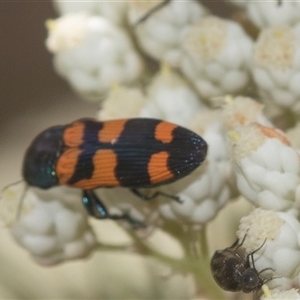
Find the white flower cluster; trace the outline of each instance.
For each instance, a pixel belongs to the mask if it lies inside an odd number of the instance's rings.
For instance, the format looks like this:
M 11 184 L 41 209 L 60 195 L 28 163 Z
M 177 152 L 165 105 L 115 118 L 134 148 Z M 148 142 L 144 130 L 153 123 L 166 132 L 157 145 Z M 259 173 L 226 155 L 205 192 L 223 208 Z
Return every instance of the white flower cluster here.
M 249 19 L 257 26 L 261 28 L 286 24 L 287 25 L 292 25 L 298 23 L 300 20 L 300 2 L 298 1 L 277 0 L 265 1 L 261 1 L 245 0 L 241 1 L 231 0 L 227 0 L 233 4 L 240 6 L 245 12 Z
M 47 23 L 49 34 L 46 44 L 48 48 L 54 55 L 54 64 L 57 71 L 60 75 L 67 79 L 75 90 L 87 99 L 93 101 L 97 101 L 101 100 L 107 89 L 112 85 L 116 83 L 132 83 L 138 79 L 143 69 L 143 64 L 128 35 L 123 29 L 115 25 L 105 18 L 100 16 L 90 15 L 83 12 L 67 14 L 56 20 L 49 20 Z
M 274 300 L 278 299 L 287 300 L 293 300 L 300 299 L 300 295 L 298 290 L 293 288 L 292 289 L 284 291 L 280 291 L 279 289 L 274 289 L 270 291 L 270 295 L 262 295 L 261 300 Z
M 257 270 L 270 269 L 263 272 L 261 276 L 265 278 L 276 277 L 268 282 L 269 286 L 287 290 L 300 285 L 300 246 L 298 233 L 300 228 L 300 224 L 298 220 L 299 208 L 300 159 L 298 149 L 294 148 L 283 132 L 276 128 L 270 122 L 263 114 L 261 105 L 248 99 L 237 97 L 233 103 L 231 98 L 227 102 L 227 106 L 223 111 L 224 120 L 228 131 L 228 145 L 231 150 L 232 164 L 236 180 L 238 191 L 258 208 L 248 215 L 241 219 L 238 234 L 240 241 L 246 236 L 243 246 L 248 254 L 260 248 L 254 255 Z M 244 103 L 243 111 L 239 104 Z
M 80 3 L 72 3 L 56 1 L 62 16 L 56 20 L 49 20 L 47 24 L 49 35 L 46 43 L 48 48 L 54 55 L 54 65 L 59 74 L 69 81 L 73 88 L 85 98 L 97 102 L 101 101 L 109 87 L 114 84 L 132 84 L 141 82 L 143 69 L 142 57 L 146 54 L 155 59 L 180 69 L 194 86 L 202 97 L 208 99 L 215 96 L 221 96 L 225 93 L 231 93 L 236 94 L 244 90 L 250 82 L 250 66 L 252 46 L 252 41 L 237 23 L 215 17 L 209 16 L 209 10 L 196 1 L 172 1 L 139 25 L 133 25 L 159 2 L 150 2 L 140 0 L 121 5 L 120 9 L 111 14 L 117 4 L 113 2 L 103 4 L 84 1 Z M 132 32 L 127 32 L 128 28 L 123 26 L 124 10 L 128 17 Z M 141 49 L 144 53 L 138 54 Z
M 104 17 L 109 20 L 113 23 L 118 25 L 122 25 L 126 22 L 127 8 L 127 1 L 91 1 L 87 0 L 75 1 L 69 1 L 53 0 L 53 3 L 58 12 L 62 15 L 67 14 L 72 12 L 75 13 L 81 12 L 85 12 L 91 15 L 96 15 Z
M 35 188 L 29 188 L 25 193 L 20 207 L 20 191 L 23 184 L 19 183 L 6 189 L 2 195 L 1 204 L 1 219 L 5 226 L 9 226 L 13 236 L 17 242 L 29 252 L 34 260 L 39 264 L 44 265 L 53 265 L 64 261 L 84 258 L 88 256 L 95 247 L 96 241 L 92 228 L 88 224 L 87 214 L 82 206 L 80 202 L 81 194 L 80 190 L 64 187 L 56 187 L 46 191 Z
M 253 77 L 258 89 L 258 91 L 263 99 L 272 99 L 275 104 L 285 109 L 290 109 L 296 113 L 300 113 L 300 104 L 299 100 L 300 94 L 300 87 L 299 83 L 300 77 L 300 24 L 293 27 L 283 25 L 262 30 L 258 39 L 255 45 L 254 50 L 252 69 Z
M 179 125 L 186 126 L 193 116 L 200 108 L 205 106 L 200 102 L 196 93 L 192 90 L 184 79 L 176 73 L 171 70 L 167 65 L 163 65 L 161 72 L 152 78 L 153 79 L 147 90 L 147 101 L 144 106 L 139 115 L 143 117 L 161 119 L 173 122 Z
M 134 28 L 134 34 L 136 35 L 137 41 L 145 53 L 156 59 L 166 62 L 173 66 L 178 66 L 180 60 L 182 43 L 184 43 L 184 37 L 190 26 L 195 22 L 208 13 L 207 9 L 196 1 L 192 0 L 190 1 L 173 1 L 167 6 L 159 11 L 151 17 Z M 130 23 L 134 25 L 138 20 L 146 14 L 152 8 L 157 5 L 158 1 L 134 1 L 129 3 L 129 9 L 128 14 Z
M 143 201 L 124 188 L 100 189 L 95 192 L 110 210 L 119 214 L 126 213 L 148 225 L 147 235 L 157 227 L 166 228 L 171 224 L 176 224 L 186 229 L 200 229 L 216 216 L 227 203 L 238 197 L 248 200 L 256 209 L 241 220 L 238 235 L 240 239 L 246 238 L 243 245 L 248 253 L 260 248 L 254 255 L 257 271 L 270 268 L 259 275 L 265 278 L 278 277 L 266 283 L 271 287 L 286 291 L 285 295 L 275 289 L 271 291 L 273 299 L 298 299 L 299 293 L 292 288 L 300 288 L 300 184 L 300 70 L 300 1 L 255 1 L 249 0 L 236 3 L 238 7 L 257 27 L 262 28 L 256 39 L 236 21 L 223 19 L 210 14 L 210 10 L 198 1 L 171 1 L 136 26 L 136 22 L 162 1 L 140 1 L 122 2 L 118 8 L 115 1 L 99 2 L 82 1 L 74 3 L 55 1 L 62 16 L 56 20 L 47 21 L 49 35 L 46 43 L 48 48 L 54 55 L 54 67 L 84 98 L 95 101 L 100 107 L 96 118 L 100 121 L 121 118 L 131 118 L 138 117 L 163 119 L 191 129 L 205 139 L 209 147 L 205 162 L 191 174 L 173 183 L 152 189 L 143 189 L 143 193 L 150 195 L 158 191 L 172 196 L 178 195 L 182 204 L 161 195 L 152 201 Z M 87 256 L 94 248 L 95 239 L 82 206 L 79 191 L 59 187 L 48 191 L 28 190 L 22 211 L 28 212 L 15 221 L 10 217 L 2 216 L 12 227 L 12 232 L 17 241 L 31 253 L 35 260 L 43 264 L 54 264 L 60 261 Z M 6 210 L 10 216 L 19 209 L 13 208 L 5 195 Z
M 300 163 L 300 159 L 296 150 L 292 148 L 289 142 L 283 134 L 274 128 L 267 127 L 257 123 L 252 123 L 248 125 L 238 128 L 230 134 L 233 148 L 233 161 L 237 177 L 237 184 L 239 189 L 245 197 L 259 206 L 267 209 L 286 210 L 299 205 L 299 200 Z
M 217 17 L 209 16 L 200 20 L 190 27 L 186 34 L 183 44 L 183 51 L 182 58 L 180 62 L 180 69 L 194 85 L 201 97 L 208 100 L 213 97 L 229 94 L 235 94 L 242 92 L 248 85 L 250 81 L 250 64 L 252 56 L 252 40 L 246 35 L 241 26 L 234 22 L 227 20 L 223 20 Z

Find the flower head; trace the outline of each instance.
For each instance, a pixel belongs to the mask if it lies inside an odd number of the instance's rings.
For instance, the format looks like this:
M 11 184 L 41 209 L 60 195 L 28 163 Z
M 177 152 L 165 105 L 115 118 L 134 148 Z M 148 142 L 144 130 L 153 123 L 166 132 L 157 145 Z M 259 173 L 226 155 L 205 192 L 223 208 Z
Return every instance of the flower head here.
M 253 99 L 248 97 L 238 96 L 234 98 L 227 96 L 225 99 L 223 107 L 221 111 L 223 119 L 223 122 L 227 130 L 232 130 L 237 127 L 241 126 L 245 126 L 251 123 L 256 122 L 266 126 L 272 126 L 271 123 L 265 115 L 264 116 L 263 110 L 264 106 Z
M 252 68 L 253 77 L 260 93 L 262 98 L 273 102 L 278 106 L 285 109 L 287 108 L 292 110 L 297 113 L 300 109 L 299 99 L 300 91 L 298 82 L 300 66 L 299 53 L 300 25 L 293 28 L 286 25 L 279 26 L 266 29 L 264 29 L 260 34 L 254 48 L 254 54 Z
M 198 20 L 207 14 L 207 9 L 199 3 L 193 0 L 191 1 L 172 1 L 159 10 L 144 22 L 143 22 L 133 29 L 137 39 L 137 40 L 143 51 L 152 57 L 160 61 L 168 63 L 173 66 L 178 66 L 181 54 L 181 47 L 187 28 L 197 20 Z M 136 22 L 162 1 L 144 1 L 138 0 L 129 3 L 129 19 L 132 24 Z
M 147 117 L 163 119 L 185 127 L 191 118 L 200 108 L 204 106 L 199 99 L 197 95 L 183 78 L 174 71 L 170 69 L 169 65 L 164 64 L 161 70 L 153 79 L 147 91 L 147 103 L 141 111 L 140 116 L 143 117 Z
M 32 257 L 38 264 L 45 265 L 54 265 L 68 260 L 72 260 L 87 257 L 95 247 L 96 242 L 94 234 L 87 221 L 87 216 L 81 203 L 81 191 L 76 189 L 61 187 L 56 187 L 46 191 L 36 188 L 29 188 L 20 206 L 16 207 L 12 210 L 12 202 L 19 202 L 21 195 L 18 191 L 20 186 L 15 186 L 12 191 L 6 191 L 4 196 L 1 200 L 2 210 L 10 213 L 8 215 L 4 215 L 0 218 L 9 225 L 13 236 L 18 243 L 29 252 Z M 17 215 L 20 208 L 20 215 Z M 14 193 L 13 198 L 10 194 Z M 11 221 L 14 216 L 14 222 Z
M 54 5 L 61 15 L 72 13 L 85 12 L 91 15 L 95 15 L 102 16 L 108 19 L 115 24 L 120 25 L 124 25 L 126 20 L 127 10 L 127 1 L 88 1 L 86 0 L 74 2 L 72 1 L 67 1 L 53 0 Z
M 95 101 L 100 101 L 111 86 L 116 83 L 131 83 L 139 79 L 143 67 L 142 62 L 126 32 L 122 29 L 114 25 L 107 19 L 97 16 L 87 16 L 80 13 L 77 14 L 65 15 L 58 20 L 49 22 L 50 36 L 47 44 L 52 46 L 48 49 L 54 53 L 54 65 L 59 74 L 68 80 L 74 89 L 86 98 Z M 55 36 L 58 41 L 62 40 L 71 41 L 65 46 L 66 42 L 57 42 L 56 48 L 53 45 Z M 54 25 L 62 23 L 62 20 L 71 26 L 62 26 Z M 80 18 L 80 22 L 72 22 L 75 17 Z M 76 27 L 80 26 L 81 30 L 77 33 Z
M 297 152 L 293 149 L 283 133 L 274 128 L 266 127 L 257 123 L 253 123 L 246 126 L 236 128 L 234 132 L 230 132 L 231 141 L 233 149 L 232 155 L 237 181 L 238 189 L 245 197 L 256 205 L 267 209 L 280 210 L 285 210 L 291 208 L 298 203 L 298 192 L 300 165 L 299 156 Z
M 140 89 L 134 88 L 124 87 L 126 86 L 113 85 L 108 95 L 101 104 L 101 107 L 98 113 L 98 119 L 101 121 L 114 119 L 127 118 L 131 118 L 138 117 L 141 111 L 146 104 L 146 96 L 142 93 Z
M 238 24 L 212 16 L 208 16 L 195 23 L 188 30 L 184 40 L 182 57 L 180 61 L 180 68 L 185 75 L 193 84 L 202 97 L 209 100 L 212 97 L 221 96 L 225 94 L 236 94 L 244 90 L 249 82 L 250 77 L 249 70 L 252 53 L 252 41 Z
M 291 288 L 291 289 L 283 291 L 282 291 L 278 289 L 274 289 L 270 291 L 271 296 L 262 295 L 260 299 L 263 300 L 273 300 L 277 299 L 288 300 L 293 300 L 300 299 L 300 295 L 298 290 L 294 288 Z
M 285 24 L 288 25 L 293 25 L 300 21 L 299 16 L 300 6 L 298 1 L 288 1 L 282 0 L 280 5 L 279 0 L 267 1 L 261 1 L 249 0 L 239 4 L 244 10 L 249 18 L 254 24 L 260 28 L 263 28 Z M 231 0 L 231 2 L 237 2 Z

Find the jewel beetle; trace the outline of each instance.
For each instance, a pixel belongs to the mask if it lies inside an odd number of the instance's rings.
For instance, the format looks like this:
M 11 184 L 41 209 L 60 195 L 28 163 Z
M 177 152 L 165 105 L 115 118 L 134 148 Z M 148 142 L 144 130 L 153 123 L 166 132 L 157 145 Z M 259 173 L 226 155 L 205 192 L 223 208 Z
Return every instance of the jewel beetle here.
M 264 243 L 257 249 L 248 254 L 244 257 L 238 250 L 243 244 L 245 240 L 246 236 L 245 236 L 240 244 L 238 238 L 234 244 L 229 247 L 222 250 L 216 251 L 212 257 L 210 266 L 213 277 L 218 285 L 224 290 L 234 292 L 241 291 L 245 293 L 255 292 L 257 293 L 264 284 L 274 278 L 262 279 L 260 276 L 261 273 L 272 268 L 266 268 L 259 272 L 256 270 L 254 262 L 253 255 L 263 247 Z
M 120 119 L 100 122 L 92 119 L 80 119 L 66 125 L 56 126 L 47 129 L 40 133 L 32 142 L 26 151 L 23 163 L 23 178 L 28 185 L 46 189 L 59 185 L 64 185 L 84 190 L 82 200 L 89 214 L 100 219 L 124 219 L 133 224 L 139 223 L 127 214 L 121 215 L 114 215 L 109 213 L 104 205 L 92 190 L 102 187 L 124 187 L 129 188 L 137 195 L 146 200 L 151 199 L 158 194 L 164 194 L 159 192 L 151 197 L 145 197 L 136 189 L 141 188 L 152 188 L 164 184 L 173 182 L 189 174 L 201 164 L 206 157 L 207 149 L 207 143 L 197 134 L 183 127 L 161 120 L 146 118 L 134 118 L 132 119 Z

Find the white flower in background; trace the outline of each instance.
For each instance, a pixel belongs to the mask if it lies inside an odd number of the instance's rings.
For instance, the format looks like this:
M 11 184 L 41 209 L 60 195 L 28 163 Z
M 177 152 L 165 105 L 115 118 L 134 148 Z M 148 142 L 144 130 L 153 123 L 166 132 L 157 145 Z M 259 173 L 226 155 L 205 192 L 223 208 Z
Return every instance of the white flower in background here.
M 298 25 L 293 28 L 286 26 L 276 27 L 263 30 L 260 35 L 255 45 L 254 50 L 252 69 L 253 77 L 259 92 L 263 100 L 266 99 L 274 103 L 283 108 L 287 108 L 298 114 L 300 113 L 300 87 L 299 83 L 300 79 L 300 25 Z
M 223 105 L 221 110 L 222 122 L 224 126 L 224 131 L 226 131 L 226 142 L 227 153 L 232 153 L 232 144 L 228 141 L 229 137 L 227 133 L 235 129 L 236 127 L 245 126 L 251 123 L 256 122 L 265 126 L 272 126 L 271 122 L 267 118 L 263 113 L 264 106 L 253 99 L 248 97 L 238 96 L 236 97 L 226 96 L 223 101 Z M 237 189 L 235 171 L 234 173 L 232 161 L 231 160 L 228 164 L 229 173 L 228 178 L 230 178 L 231 185 L 234 191 L 235 189 L 237 195 L 239 192 Z
M 298 290 L 294 288 L 291 288 L 291 289 L 283 291 L 282 291 L 278 289 L 274 289 L 269 291 L 271 295 L 262 295 L 260 299 L 263 300 L 277 300 L 275 299 L 282 300 L 295 300 L 300 299 L 300 295 Z
M 199 113 L 195 114 L 190 122 L 188 127 L 203 137 L 209 145 L 207 157 L 203 165 L 198 168 L 188 176 L 174 183 L 161 187 L 166 193 L 178 195 L 183 202 L 182 204 L 174 202 L 165 202 L 160 205 L 160 212 L 164 218 L 191 225 L 198 226 L 206 223 L 217 215 L 220 209 L 234 196 L 232 188 L 229 183 L 230 169 L 228 162 L 225 140 L 225 136 L 222 127 L 220 112 L 206 109 L 202 109 Z
M 185 81 L 176 72 L 171 70 L 167 65 L 164 65 L 161 70 L 153 79 L 147 91 L 147 103 L 140 113 L 140 117 L 156 118 L 165 120 L 184 126 L 188 123 L 191 118 L 200 108 L 204 106 L 200 101 L 197 95 Z
M 183 38 L 188 27 L 193 23 L 208 13 L 207 9 L 202 6 L 199 2 L 192 0 L 190 1 L 172 1 L 159 10 L 154 13 L 145 21 L 133 28 L 136 34 L 137 40 L 143 51 L 152 57 L 158 60 L 167 62 L 174 67 L 178 65 Z M 135 24 L 139 19 L 145 15 L 154 7 L 158 5 L 160 1 L 148 1 L 138 0 L 129 3 L 129 20 L 131 24 Z
M 113 24 L 121 25 L 125 23 L 127 15 L 127 1 L 91 1 L 87 0 L 75 1 L 68 1 L 54 0 L 53 3 L 55 7 L 61 15 L 72 13 L 85 12 L 91 15 L 97 15 L 102 16 L 110 20 Z
M 266 127 L 257 123 L 253 123 L 246 126 L 234 128 L 236 129 L 228 134 L 231 137 L 233 165 L 237 179 L 237 185 L 241 194 L 256 205 L 266 209 L 281 210 L 286 210 L 299 206 L 300 196 L 299 185 L 300 163 L 299 156 L 296 150 L 292 148 L 289 142 L 282 132 L 274 128 Z
M 262 246 L 263 247 L 254 254 L 255 266 L 259 272 L 266 268 L 274 269 L 266 271 L 261 274 L 264 278 L 279 276 L 279 278 L 275 278 L 268 282 L 268 286 L 273 287 L 280 287 L 280 289 L 291 289 L 293 286 L 299 288 L 300 254 L 299 236 L 300 224 L 296 217 L 290 212 L 276 212 L 269 210 L 264 210 L 258 207 L 247 216 L 243 217 L 240 221 L 239 229 L 237 233 L 239 239 L 242 240 L 247 235 L 243 245 L 247 253 L 254 251 Z
M 18 243 L 30 253 L 35 262 L 41 265 L 54 265 L 69 260 L 80 259 L 88 256 L 94 248 L 96 243 L 94 234 L 88 223 L 88 216 L 81 202 L 81 191 L 77 189 L 64 187 L 56 187 L 45 191 L 37 188 L 29 188 L 26 192 L 24 199 L 20 202 L 21 196 L 20 185 L 6 190 L 1 200 L 1 220 L 9 226 L 13 236 Z M 17 219 L 18 208 L 19 203 L 21 205 L 19 218 Z
M 139 116 L 142 109 L 146 104 L 146 98 L 143 94 L 141 90 L 137 88 L 132 88 L 116 85 L 114 85 L 110 90 L 108 97 L 101 103 L 101 107 L 98 113 L 97 117 L 100 121 L 107 120 L 125 118 L 133 118 Z
M 210 16 L 202 19 L 190 27 L 183 42 L 183 50 L 180 65 L 182 71 L 194 85 L 201 97 L 208 99 L 212 97 L 223 96 L 226 94 L 237 94 L 244 90 L 248 87 L 250 79 L 250 67 L 252 55 L 252 41 L 245 33 L 240 25 L 232 21 Z
M 46 43 L 48 48 L 54 55 L 54 62 L 55 68 L 60 75 L 69 81 L 72 87 L 86 99 L 96 101 L 100 101 L 112 84 L 119 83 L 131 83 L 139 79 L 143 68 L 142 62 L 125 31 L 117 27 L 104 18 L 96 16 L 88 16 L 82 12 L 77 14 L 69 14 L 55 20 L 48 21 L 47 26 L 49 31 L 49 35 Z
M 48 39 L 47 37 L 46 44 L 48 50 L 54 53 L 62 52 L 73 48 L 78 46 L 84 41 L 87 29 L 88 14 L 83 13 L 79 13 L 77 14 L 70 14 L 66 17 L 59 18 L 55 20 L 50 19 L 46 21 L 46 26 L 49 32 Z
M 300 21 L 300 1 L 292 1 L 282 0 L 280 5 L 279 0 L 263 1 L 250 0 L 246 0 L 241 3 L 246 13 L 248 17 L 254 24 L 260 28 L 281 25 L 293 25 Z M 238 2 L 233 0 L 232 0 L 231 3 Z
M 224 104 L 221 111 L 223 119 L 224 127 L 225 125 L 226 130 L 233 130 L 235 127 L 248 125 L 253 122 L 256 122 L 263 125 L 271 127 L 272 125 L 268 118 L 264 115 L 263 110 L 264 106 L 253 99 L 248 97 L 238 96 L 234 98 L 228 96 L 224 98 Z

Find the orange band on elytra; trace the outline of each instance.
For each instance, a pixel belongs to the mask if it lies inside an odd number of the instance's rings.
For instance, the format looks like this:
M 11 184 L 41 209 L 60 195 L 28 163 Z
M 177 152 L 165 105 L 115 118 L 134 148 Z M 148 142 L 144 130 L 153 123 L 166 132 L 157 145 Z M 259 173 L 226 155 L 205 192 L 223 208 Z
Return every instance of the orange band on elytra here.
M 80 122 L 75 122 L 70 126 L 65 129 L 63 134 L 63 138 L 64 144 L 68 147 L 77 147 L 82 144 L 83 140 L 85 125 L 84 123 Z
M 155 139 L 159 140 L 164 143 L 170 143 L 173 139 L 173 135 L 172 133 L 175 128 L 178 127 L 177 125 L 163 121 L 157 125 L 155 129 L 155 136 L 154 134 Z
M 63 184 L 67 185 L 68 181 L 73 175 L 76 169 L 76 167 L 81 150 L 77 148 L 70 148 L 72 149 L 68 149 L 62 153 L 62 154 L 58 159 L 58 161 L 56 167 L 56 174 L 58 178 L 60 184 L 65 185 Z
M 103 150 L 99 150 L 94 154 L 93 161 L 94 167 L 95 167 L 92 178 L 90 180 L 97 182 L 98 187 L 99 186 L 118 186 L 119 182 L 115 175 L 115 168 L 117 164 L 117 155 L 113 150 L 107 149 L 101 149 Z
M 168 164 L 167 163 L 169 155 L 167 151 L 161 151 L 163 152 L 156 153 L 152 155 L 148 164 L 148 172 L 150 179 L 150 183 L 154 184 L 173 178 L 174 175 L 172 174 L 168 168 Z
M 120 136 L 121 135 L 124 128 L 124 126 L 128 119 L 124 119 L 122 120 L 116 120 L 103 122 L 103 128 L 99 131 L 98 138 L 99 142 L 104 143 L 111 143 L 113 144 Z
M 79 180 L 71 186 L 83 189 L 92 189 L 100 187 L 108 187 L 119 186 L 119 182 L 115 175 L 115 169 L 117 162 L 117 155 L 111 150 L 107 149 L 103 149 L 95 152 L 93 159 L 93 163 L 94 169 L 91 178 Z

